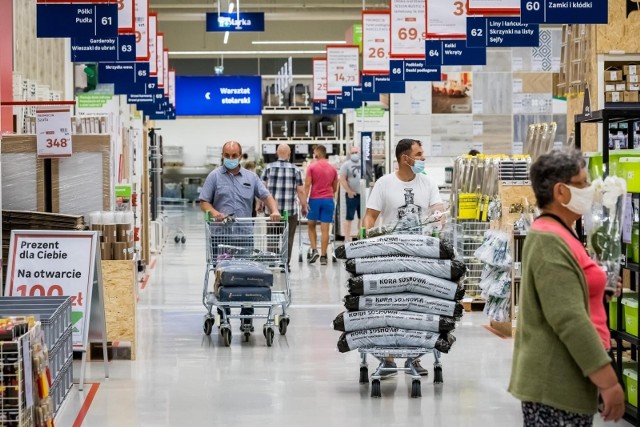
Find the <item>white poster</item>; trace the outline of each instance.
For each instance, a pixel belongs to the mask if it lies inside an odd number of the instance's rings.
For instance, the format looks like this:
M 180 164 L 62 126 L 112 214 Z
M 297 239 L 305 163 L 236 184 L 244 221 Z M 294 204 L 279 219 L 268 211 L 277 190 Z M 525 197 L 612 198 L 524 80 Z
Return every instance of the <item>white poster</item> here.
M 163 52 L 163 82 L 165 82 L 164 86 L 164 90 L 165 96 L 169 97 L 169 56 L 168 49 L 164 49 Z
M 87 342 L 91 301 L 91 293 L 93 286 L 97 232 L 27 231 L 13 230 L 11 237 L 5 291 L 5 296 L 67 296 L 72 298 L 72 307 L 71 320 L 73 328 L 73 347 L 85 348 Z
M 391 35 L 390 58 L 425 58 L 426 19 L 425 12 L 425 0 L 391 0 Z
M 389 74 L 389 68 L 390 29 L 390 13 L 381 11 L 364 11 L 362 15 L 363 19 L 363 33 L 362 37 L 363 41 L 363 74 Z
M 158 87 L 163 89 L 164 85 L 164 56 L 163 52 L 164 52 L 164 33 L 158 33 L 156 45 L 157 57 L 157 63 L 156 68 L 157 66 Z
M 71 120 L 70 109 L 67 107 L 39 107 L 36 111 L 36 122 L 37 158 L 50 158 L 71 157 L 72 153 Z
M 342 86 L 357 86 L 360 84 L 359 55 L 359 47 L 356 45 L 338 45 L 334 46 L 327 46 L 326 50 L 327 54 L 327 94 L 342 94 Z
M 135 25 L 136 47 L 136 60 L 141 61 L 145 61 L 149 59 L 149 23 L 148 0 L 135 0 L 134 9 L 135 7 Z
M 152 13 L 149 17 L 149 55 L 150 73 L 152 76 L 156 76 L 158 72 L 157 63 L 158 63 L 157 34 L 157 15 Z
M 326 59 L 315 58 L 313 61 L 313 101 L 323 101 L 327 99 L 327 63 Z
M 120 0 L 117 2 L 118 8 L 118 29 L 120 33 L 130 34 L 135 31 L 135 9 L 134 0 Z
M 521 0 L 468 0 L 468 14 L 506 15 L 520 15 L 520 10 Z
M 428 38 L 466 39 L 466 21 L 467 17 L 466 8 L 466 0 L 426 0 L 426 34 Z
M 176 74 L 175 70 L 171 69 L 170 71 L 169 69 L 168 80 L 169 100 L 170 104 L 172 104 L 175 108 L 175 86 Z

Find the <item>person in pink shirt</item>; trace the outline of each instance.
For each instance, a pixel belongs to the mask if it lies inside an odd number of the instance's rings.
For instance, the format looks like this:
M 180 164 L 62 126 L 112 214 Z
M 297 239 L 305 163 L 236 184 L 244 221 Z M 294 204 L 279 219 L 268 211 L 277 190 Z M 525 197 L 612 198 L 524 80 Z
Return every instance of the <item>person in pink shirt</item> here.
M 308 199 L 309 211 L 307 216 L 308 220 L 308 231 L 310 243 L 310 255 L 308 261 L 310 263 L 315 263 L 319 257 L 321 265 L 327 265 L 327 250 L 329 242 L 329 237 L 330 227 L 333 222 L 335 207 L 334 196 L 338 188 L 338 176 L 336 168 L 327 161 L 327 154 L 325 146 L 321 145 L 317 145 L 314 149 L 314 157 L 316 160 L 309 165 L 307 169 L 305 181 L 305 193 Z M 320 221 L 321 229 L 321 253 L 318 255 L 317 246 L 317 235 L 316 226 Z

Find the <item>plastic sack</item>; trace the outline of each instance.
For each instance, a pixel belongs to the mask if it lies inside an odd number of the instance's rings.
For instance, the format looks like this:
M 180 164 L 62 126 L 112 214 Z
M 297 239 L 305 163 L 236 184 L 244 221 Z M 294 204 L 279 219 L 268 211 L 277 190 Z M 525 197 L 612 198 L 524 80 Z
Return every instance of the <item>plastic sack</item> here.
M 407 292 L 433 296 L 449 300 L 461 300 L 465 293 L 464 286 L 458 283 L 435 277 L 418 273 L 408 272 L 395 273 L 369 274 L 353 277 L 348 280 L 348 289 L 351 295 L 374 295 Z
M 388 327 L 360 331 L 346 332 L 341 335 L 338 341 L 338 350 L 343 353 L 360 348 L 385 347 L 403 347 L 418 348 L 435 349 L 444 353 L 448 353 L 455 341 L 455 336 L 448 334 L 441 334 L 433 332 L 401 329 Z
M 430 235 L 431 233 L 440 229 L 442 224 L 441 221 L 442 216 L 447 212 L 430 215 L 428 218 L 420 218 L 420 216 L 416 214 L 408 214 L 396 222 L 382 225 L 367 230 L 367 237 L 374 237 L 393 234 L 396 235 L 404 234 L 413 235 Z
M 394 256 L 374 257 L 352 259 L 346 260 L 345 267 L 348 272 L 355 274 L 374 274 L 404 272 L 414 272 L 445 279 L 453 281 L 459 281 L 466 273 L 466 266 L 461 262 L 457 260 L 438 260 L 399 255 Z
M 462 317 L 464 309 L 462 305 L 456 302 L 423 295 L 406 293 L 400 294 L 393 294 L 374 296 L 353 296 L 349 295 L 344 297 L 344 305 L 346 309 L 350 311 L 367 310 L 390 310 L 411 311 L 421 313 L 442 315 L 452 317 L 458 320 Z
M 382 236 L 348 243 L 335 249 L 335 256 L 340 259 L 395 255 L 406 255 L 418 257 L 440 259 L 454 259 L 454 251 L 453 246 L 450 242 L 433 237 L 420 235 L 392 235 L 388 236 Z
M 509 246 L 510 235 L 504 232 L 495 230 L 488 230 L 485 234 L 481 246 L 474 252 L 474 256 L 479 259 L 482 263 L 505 269 L 511 267 L 512 259 Z
M 219 262 L 215 271 L 214 288 L 215 296 L 219 295 L 219 291 L 220 287 L 271 287 L 273 284 L 273 273 L 261 264 L 256 262 L 243 260 L 225 260 Z
M 482 290 L 482 295 L 485 299 L 490 296 L 500 298 L 504 298 L 508 295 L 510 295 L 511 289 L 511 273 L 509 270 L 505 271 L 498 268 L 486 265 L 484 267 L 479 285 Z
M 387 310 L 366 310 L 362 311 L 344 312 L 340 314 L 334 319 L 333 324 L 334 330 L 345 332 L 388 327 L 435 332 L 449 332 L 455 329 L 456 324 L 455 320 L 451 317 L 420 313 L 403 311 Z
M 491 296 L 487 296 L 484 310 L 484 314 L 488 316 L 492 320 L 498 322 L 506 322 L 510 320 L 511 296 L 511 292 L 504 298 L 499 298 Z

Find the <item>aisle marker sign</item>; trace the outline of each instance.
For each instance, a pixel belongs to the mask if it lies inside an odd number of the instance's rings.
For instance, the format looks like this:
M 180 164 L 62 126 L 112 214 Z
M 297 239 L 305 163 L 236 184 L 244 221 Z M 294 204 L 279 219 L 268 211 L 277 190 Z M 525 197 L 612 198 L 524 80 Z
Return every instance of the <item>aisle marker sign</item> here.
M 389 66 L 390 32 L 390 14 L 386 11 L 365 11 L 362 13 L 363 45 L 363 74 L 388 74 Z
M 150 73 L 152 76 L 156 76 L 158 72 L 157 65 L 158 60 L 157 51 L 158 53 L 157 46 L 158 35 L 157 32 L 157 14 L 151 13 L 149 17 L 149 57 Z
M 539 24 L 531 24 L 521 23 L 518 17 L 511 18 L 507 17 L 483 18 L 467 18 L 467 47 L 539 47 Z
M 467 17 L 465 0 L 426 0 L 426 38 L 466 39 L 466 27 L 467 23 L 465 18 Z
M 168 99 L 169 95 L 169 53 L 168 49 L 164 49 L 163 52 L 163 70 L 164 94 Z
M 608 24 L 608 1 L 604 0 L 570 0 L 566 1 L 548 0 L 521 0 L 521 22 L 526 23 L 555 24 Z
M 389 74 L 385 76 L 363 76 L 362 83 L 363 93 L 367 94 L 368 93 L 382 94 L 387 93 L 405 93 L 405 80 L 392 80 Z
M 116 37 L 105 37 L 97 38 L 93 37 L 71 38 L 71 62 L 112 62 L 123 61 L 128 62 L 136 60 L 136 52 L 135 48 L 136 44 L 134 35 L 120 35 Z
M 447 40 L 443 41 L 426 41 L 426 62 L 431 65 L 455 66 L 468 65 L 486 65 L 486 48 L 482 47 L 467 47 L 467 42 L 460 40 Z
M 438 65 L 430 65 L 427 60 L 390 60 L 390 77 L 392 81 L 441 81 L 441 67 Z
M 129 34 L 135 32 L 135 0 L 117 0 L 118 12 L 118 30 L 120 33 Z
M 158 33 L 156 45 L 156 58 L 157 56 L 156 66 L 158 82 L 158 86 L 161 88 L 164 88 L 164 67 L 164 33 Z
M 37 4 L 37 38 L 46 38 L 95 37 L 116 37 L 118 33 L 118 10 L 116 4 Z
M 425 0 L 391 0 L 391 33 L 390 58 L 425 58 L 424 46 L 425 48 L 426 31 Z
M 325 58 L 315 58 L 312 60 L 313 64 L 313 101 L 325 101 L 327 97 L 327 62 Z
M 343 85 L 360 85 L 359 54 L 359 47 L 356 45 L 330 45 L 326 47 L 327 59 L 327 94 L 341 94 Z
M 225 12 L 221 13 L 215 12 L 206 13 L 206 32 L 261 32 L 265 31 L 265 16 L 263 12 L 235 12 L 229 13 Z
M 53 158 L 72 157 L 71 119 L 70 108 L 61 107 L 39 107 L 36 111 L 36 126 L 37 158 Z
M 170 104 L 174 106 L 175 108 L 175 94 L 176 76 L 176 72 L 174 69 L 170 69 L 169 72 L 168 77 L 169 99 Z
M 136 60 L 141 61 L 149 60 L 149 21 L 148 0 L 135 0 L 135 26 L 136 48 Z
M 520 0 L 467 0 L 467 11 L 468 15 L 487 15 L 502 16 L 513 15 L 517 16 L 520 15 Z

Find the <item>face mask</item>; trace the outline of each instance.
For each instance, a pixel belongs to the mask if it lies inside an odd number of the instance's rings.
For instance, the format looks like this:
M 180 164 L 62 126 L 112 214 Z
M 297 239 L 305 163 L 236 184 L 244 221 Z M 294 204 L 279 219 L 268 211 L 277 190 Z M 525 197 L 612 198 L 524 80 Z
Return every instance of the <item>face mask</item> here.
M 582 188 L 577 188 L 572 186 L 566 185 L 569 189 L 571 194 L 571 199 L 568 203 L 562 205 L 574 213 L 580 215 L 584 215 L 588 214 L 591 210 L 593 202 L 595 190 L 593 186 Z
M 360 158 L 359 154 L 351 154 L 351 160 L 354 162 L 356 162 L 360 160 Z
M 223 164 L 226 169 L 231 170 L 232 170 L 238 167 L 239 163 L 239 159 L 229 159 L 225 158 L 223 161 Z
M 411 168 L 414 174 L 421 174 L 425 169 L 425 160 L 413 159 L 412 160 L 414 161 L 414 165 Z M 407 156 L 408 157 L 411 159 L 411 157 Z

